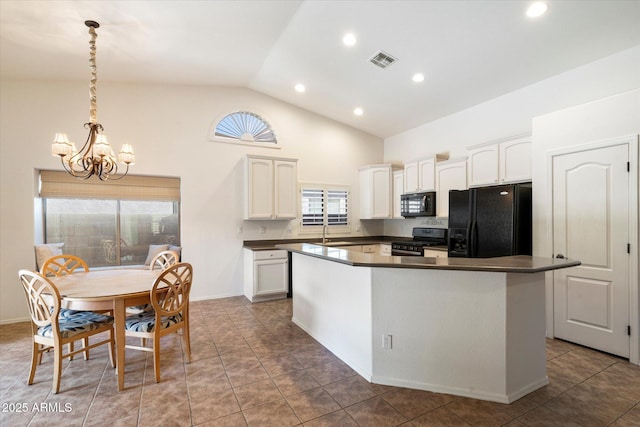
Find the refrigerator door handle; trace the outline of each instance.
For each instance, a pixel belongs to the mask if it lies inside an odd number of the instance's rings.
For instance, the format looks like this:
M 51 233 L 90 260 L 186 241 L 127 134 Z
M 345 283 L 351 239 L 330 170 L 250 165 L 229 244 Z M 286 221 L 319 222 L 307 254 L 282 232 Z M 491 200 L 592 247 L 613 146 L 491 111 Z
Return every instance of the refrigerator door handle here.
M 468 230 L 468 234 L 467 240 L 469 245 L 469 249 L 468 249 L 470 257 L 475 257 L 477 254 L 477 244 L 478 240 L 477 235 L 477 225 L 476 221 L 471 221 Z

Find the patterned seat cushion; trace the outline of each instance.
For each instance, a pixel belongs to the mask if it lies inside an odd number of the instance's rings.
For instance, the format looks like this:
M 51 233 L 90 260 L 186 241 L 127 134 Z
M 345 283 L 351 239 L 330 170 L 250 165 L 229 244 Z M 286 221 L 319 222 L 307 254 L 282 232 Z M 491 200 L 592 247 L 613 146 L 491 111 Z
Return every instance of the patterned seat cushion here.
M 113 317 L 92 312 L 86 311 L 78 311 L 66 309 L 61 309 L 59 317 L 59 326 L 61 337 L 66 338 L 88 331 L 97 329 L 108 324 L 113 324 Z M 47 325 L 38 329 L 38 335 L 50 338 L 53 338 L 52 325 Z
M 150 304 L 145 304 L 143 305 L 132 306 L 126 307 L 127 314 L 140 314 L 147 311 L 153 310 L 152 305 Z
M 154 331 L 155 325 L 155 312 L 152 308 L 152 310 L 133 315 L 127 317 L 125 324 L 125 329 L 129 331 L 140 332 L 150 332 Z M 168 317 L 164 316 L 161 319 L 162 327 L 163 329 L 169 327 L 182 321 L 182 316 L 179 312 L 177 315 Z

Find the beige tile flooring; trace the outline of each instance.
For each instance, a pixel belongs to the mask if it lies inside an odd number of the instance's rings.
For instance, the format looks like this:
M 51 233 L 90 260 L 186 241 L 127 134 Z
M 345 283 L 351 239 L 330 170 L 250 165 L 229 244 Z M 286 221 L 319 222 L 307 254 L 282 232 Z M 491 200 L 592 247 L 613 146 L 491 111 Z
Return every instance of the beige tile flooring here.
M 370 384 L 291 322 L 291 299 L 251 305 L 243 296 L 216 300 L 192 302 L 191 317 L 193 359 L 190 365 L 184 362 L 179 335 L 166 337 L 162 343 L 162 382 L 155 384 L 151 354 L 127 349 L 125 391 L 117 392 L 117 381 L 104 347 L 94 350 L 89 361 L 78 358 L 65 364 L 59 395 L 51 395 L 52 357 L 46 354 L 32 386 L 26 385 L 30 356 L 30 339 L 27 323 L 0 326 L 0 426 L 288 426 L 511 426 L 640 426 L 640 367 L 632 365 L 625 360 L 558 340 L 547 340 L 549 385 L 509 405 L 408 389 Z

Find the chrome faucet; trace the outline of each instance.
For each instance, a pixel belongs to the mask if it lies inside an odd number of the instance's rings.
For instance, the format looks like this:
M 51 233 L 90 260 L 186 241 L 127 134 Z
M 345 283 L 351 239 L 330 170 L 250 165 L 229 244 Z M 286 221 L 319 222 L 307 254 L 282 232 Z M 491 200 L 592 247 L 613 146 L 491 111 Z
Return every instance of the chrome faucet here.
M 326 242 L 326 234 L 328 230 L 327 225 L 323 225 L 322 234 L 322 243 L 325 244 Z

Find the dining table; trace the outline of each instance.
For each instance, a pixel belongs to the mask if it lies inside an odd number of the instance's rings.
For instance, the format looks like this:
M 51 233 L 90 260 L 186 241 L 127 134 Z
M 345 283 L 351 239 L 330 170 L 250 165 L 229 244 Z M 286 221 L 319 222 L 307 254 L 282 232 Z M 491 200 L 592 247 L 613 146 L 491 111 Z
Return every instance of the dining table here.
M 87 311 L 104 311 L 108 310 L 113 312 L 116 352 L 116 362 L 118 386 L 119 391 L 124 390 L 125 362 L 125 345 L 126 341 L 125 332 L 126 307 L 150 303 L 150 292 L 156 279 L 162 271 L 139 268 L 111 268 L 107 269 L 94 269 L 87 272 L 82 272 L 56 277 L 48 277 L 58 289 L 61 296 L 62 308 Z

